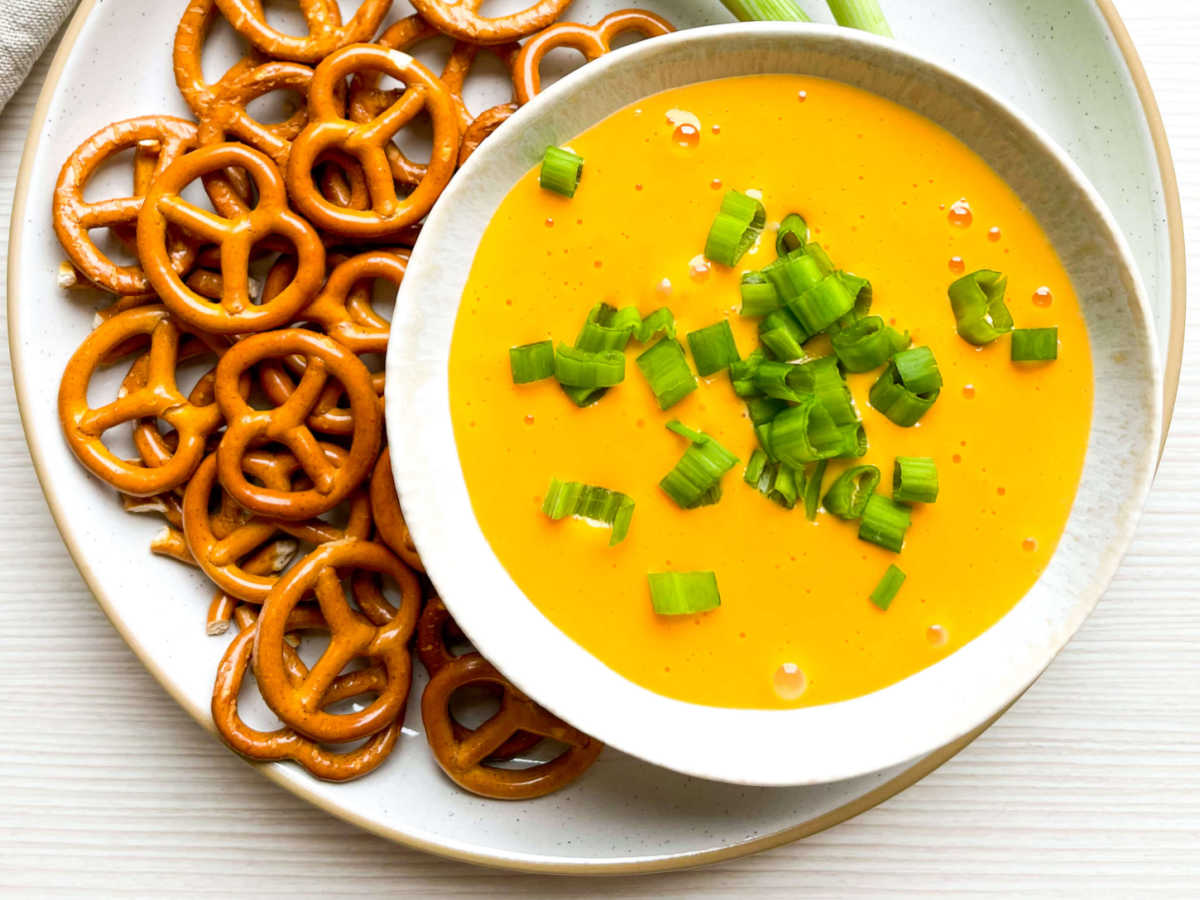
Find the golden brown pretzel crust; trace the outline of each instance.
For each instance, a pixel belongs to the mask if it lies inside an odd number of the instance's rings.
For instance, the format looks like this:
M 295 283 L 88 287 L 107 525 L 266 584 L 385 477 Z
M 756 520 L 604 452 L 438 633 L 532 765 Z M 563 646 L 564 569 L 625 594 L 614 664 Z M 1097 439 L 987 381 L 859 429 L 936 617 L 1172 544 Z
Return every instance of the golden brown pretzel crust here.
M 517 12 L 498 17 L 485 17 L 478 13 L 485 0 L 412 0 L 412 4 L 423 18 L 444 34 L 476 44 L 499 44 L 518 40 L 550 25 L 572 0 L 540 0 Z
M 343 25 L 337 0 L 299 0 L 299 5 L 306 18 L 309 31 L 308 36 L 298 37 L 281 32 L 268 24 L 259 0 L 216 0 L 216 4 L 232 26 L 260 51 L 274 58 L 307 63 L 317 63 L 334 51 L 351 44 L 369 41 L 376 32 L 391 6 L 393 0 L 364 0 L 350 21 Z
M 95 285 L 118 295 L 147 294 L 150 285 L 141 265 L 119 265 L 105 255 L 89 235 L 90 229 L 107 227 L 130 239 L 143 204 L 143 197 L 148 181 L 197 144 L 197 129 L 193 123 L 170 116 L 147 116 L 119 121 L 104 127 L 88 138 L 70 155 L 60 171 L 53 197 L 53 218 L 56 235 L 71 261 L 84 276 Z M 110 158 L 131 147 L 153 148 L 156 156 L 151 172 L 146 171 L 147 157 L 144 152 L 135 157 L 134 190 L 131 196 L 89 202 L 84 200 L 83 192 L 92 175 Z M 165 266 L 180 273 L 190 266 L 195 254 L 194 246 L 172 234 L 164 237 Z
M 385 447 L 381 453 L 374 469 L 370 484 L 370 497 L 374 521 L 379 537 L 413 569 L 420 572 L 425 570 L 411 536 L 400 505 L 393 478 L 389 449 Z
M 592 764 L 604 746 L 555 717 L 518 691 L 488 662 L 479 654 L 469 654 L 450 661 L 432 677 L 422 696 L 422 718 L 430 746 L 439 765 L 453 781 L 471 792 L 496 799 L 529 799 L 549 794 L 570 784 Z M 450 705 L 454 692 L 469 685 L 491 685 L 502 690 L 499 712 L 462 739 L 455 736 Z M 521 731 L 553 739 L 568 746 L 558 758 L 522 769 L 499 768 L 485 763 L 503 743 Z
M 625 33 L 636 32 L 648 38 L 664 35 L 675 30 L 663 17 L 644 11 L 627 9 L 618 11 L 604 17 L 594 26 L 568 22 L 554 24 L 529 39 L 522 47 L 514 66 L 514 81 L 517 103 L 525 104 L 541 90 L 540 65 L 546 54 L 555 48 L 568 47 L 576 50 L 590 62 L 611 51 L 613 38 Z

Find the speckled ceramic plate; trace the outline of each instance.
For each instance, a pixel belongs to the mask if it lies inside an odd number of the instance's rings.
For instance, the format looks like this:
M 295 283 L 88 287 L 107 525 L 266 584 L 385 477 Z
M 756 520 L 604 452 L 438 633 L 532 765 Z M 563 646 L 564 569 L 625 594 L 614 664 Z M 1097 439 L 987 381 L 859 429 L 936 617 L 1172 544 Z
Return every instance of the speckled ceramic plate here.
M 129 550 L 145 546 L 158 524 L 122 514 L 110 493 L 80 470 L 59 436 L 55 412 L 55 388 L 65 360 L 90 326 L 92 298 L 64 295 L 53 288 L 60 255 L 50 225 L 49 198 L 60 161 L 80 140 L 109 120 L 152 112 L 185 113 L 169 71 L 169 44 L 182 3 L 157 0 L 84 0 L 56 58 L 34 120 L 20 175 L 10 251 L 9 327 L 17 391 L 34 462 L 67 545 L 101 605 L 146 665 L 183 706 L 207 727 L 212 674 L 227 641 L 204 637 L 202 623 L 210 588 L 191 570 Z M 974 733 L 924 759 L 844 782 L 799 789 L 753 789 L 689 779 L 609 751 L 577 786 L 543 800 L 518 806 L 483 801 L 463 794 L 442 778 L 416 731 L 421 725 L 413 709 L 401 749 L 371 778 L 347 785 L 320 784 L 286 764 L 262 767 L 265 774 L 313 803 L 379 834 L 447 856 L 511 868 L 566 872 L 646 872 L 734 857 L 813 833 L 856 814 L 915 782 L 966 744 Z M 1030 4 L 1024 0 L 884 0 L 899 39 L 949 65 L 1025 111 L 1069 151 L 1104 195 L 1127 235 L 1147 287 L 1166 359 L 1168 401 L 1173 399 L 1183 327 L 1182 233 L 1169 155 L 1145 77 L 1108 0 L 1057 0 L 1052 4 Z M 648 0 L 644 4 L 683 27 L 728 20 L 717 0 Z M 578 0 L 567 10 L 570 18 L 590 22 L 622 3 Z M 481 94 L 504 92 L 498 77 L 472 87 Z M 218 35 L 214 56 L 233 51 Z M 227 752 L 214 740 L 212 753 Z

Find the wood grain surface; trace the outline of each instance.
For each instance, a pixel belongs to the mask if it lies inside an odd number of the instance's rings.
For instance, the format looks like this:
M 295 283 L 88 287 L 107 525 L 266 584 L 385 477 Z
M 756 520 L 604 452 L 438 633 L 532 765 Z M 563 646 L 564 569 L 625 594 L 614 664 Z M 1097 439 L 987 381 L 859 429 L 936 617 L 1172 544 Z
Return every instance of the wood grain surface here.
M 1004 896 L 1197 896 L 1200 892 L 1200 389 L 1200 303 L 1192 305 L 1178 409 L 1159 475 L 1135 544 L 1101 606 L 1050 670 L 1004 718 L 965 752 L 919 784 L 857 819 L 807 840 L 740 861 L 671 875 L 605 880 L 566 879 L 493 872 L 399 848 L 325 815 L 258 776 L 195 725 L 143 669 L 96 606 L 62 546 L 33 475 L 20 426 L 6 349 L 0 360 L 0 744 L 0 892 L 13 895 L 447 896 L 750 897 L 928 895 L 938 892 Z M 1190 235 L 1200 227 L 1200 4 L 1192 0 L 1121 0 L 1118 5 L 1142 53 L 1164 112 L 1180 175 Z M 22 144 L 48 59 L 0 117 L 0 246 L 7 245 L 8 215 Z M 1191 255 L 1194 278 L 1200 278 L 1199 253 Z

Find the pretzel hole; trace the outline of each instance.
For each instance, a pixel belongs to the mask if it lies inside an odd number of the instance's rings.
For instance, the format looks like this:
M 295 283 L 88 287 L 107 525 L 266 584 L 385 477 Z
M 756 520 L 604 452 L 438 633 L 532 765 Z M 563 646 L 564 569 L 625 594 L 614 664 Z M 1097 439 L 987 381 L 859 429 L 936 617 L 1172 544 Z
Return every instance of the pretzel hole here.
M 427 110 L 423 108 L 415 117 L 396 133 L 391 142 L 412 162 L 421 165 L 429 164 L 433 152 L 433 124 Z
M 135 143 L 115 151 L 105 156 L 92 172 L 82 190 L 83 199 L 87 203 L 93 203 L 107 199 L 133 196 L 135 192 L 134 187 L 134 171 Z
M 403 50 L 435 73 L 441 73 L 446 65 L 453 51 L 455 43 L 453 39 L 439 34 L 431 36 Z M 386 89 L 403 88 L 402 84 L 389 76 L 385 75 L 381 78 L 380 87 Z
M 301 5 L 294 0 L 266 0 L 262 4 L 263 18 L 269 26 L 282 34 L 297 37 L 307 37 L 310 33 L 306 19 L 302 12 Z
M 503 60 L 495 53 L 489 52 L 484 47 L 475 57 L 461 91 L 462 99 L 468 110 L 475 114 L 512 100 L 512 79 L 510 70 Z
M 305 96 L 298 91 L 287 87 L 282 87 L 254 99 L 246 104 L 246 111 L 253 120 L 264 125 L 277 125 L 286 122 L 299 111 L 305 108 L 307 102 Z
M 200 53 L 200 66 L 205 82 L 215 84 L 250 48 L 248 43 L 228 22 L 223 15 L 218 14 L 213 17 L 212 25 Z
M 543 58 L 539 70 L 542 90 L 578 69 L 587 63 L 586 57 L 576 49 L 565 46 L 557 46 L 548 51 Z

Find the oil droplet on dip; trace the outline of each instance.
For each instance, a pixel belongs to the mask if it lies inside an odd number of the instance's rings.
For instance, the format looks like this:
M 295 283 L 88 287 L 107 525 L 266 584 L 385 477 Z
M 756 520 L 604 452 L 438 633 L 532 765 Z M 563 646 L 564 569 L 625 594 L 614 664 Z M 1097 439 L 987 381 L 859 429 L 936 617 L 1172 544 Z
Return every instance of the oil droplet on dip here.
M 1036 539 L 1032 537 L 1028 537 L 1023 540 L 1022 545 L 1023 549 L 1028 552 L 1032 552 L 1036 551 L 1038 547 L 1038 543 Z
M 673 287 L 670 279 L 663 277 L 656 287 L 657 293 L 661 296 L 668 296 L 671 294 Z
M 797 97 L 798 101 L 802 103 L 806 101 L 808 96 L 806 91 L 802 90 L 798 92 Z
M 782 700 L 797 700 L 804 694 L 807 688 L 807 678 L 801 669 L 795 663 L 785 662 L 776 669 L 773 678 L 775 692 Z
M 698 255 L 689 260 L 689 272 L 693 280 L 697 281 L 701 281 L 707 278 L 711 270 L 711 265 L 707 259 L 702 255 Z
M 993 227 L 989 229 L 987 236 L 989 240 L 993 242 L 997 242 L 1001 239 L 1002 235 L 1001 229 L 998 227 Z
M 693 148 L 698 145 L 700 138 L 699 130 L 695 126 L 685 123 L 677 126 L 674 131 L 673 136 L 674 141 L 680 146 L 686 148 Z
M 967 199 L 960 199 L 951 205 L 948 215 L 948 218 L 951 224 L 960 227 L 967 227 L 971 225 L 973 221 L 973 213 Z
M 963 387 L 962 392 L 965 399 L 973 399 L 976 395 L 976 390 L 973 384 L 968 384 Z
M 951 272 L 958 274 L 965 272 L 965 262 L 962 256 L 953 256 L 949 261 L 949 268 Z
M 926 636 L 929 643 L 934 646 L 943 646 L 948 642 L 949 638 L 947 629 L 941 625 L 935 624 L 930 626 L 926 631 Z
M 1033 295 L 1033 302 L 1035 306 L 1045 308 L 1051 306 L 1053 302 L 1053 296 L 1051 290 L 1045 286 L 1037 288 Z

